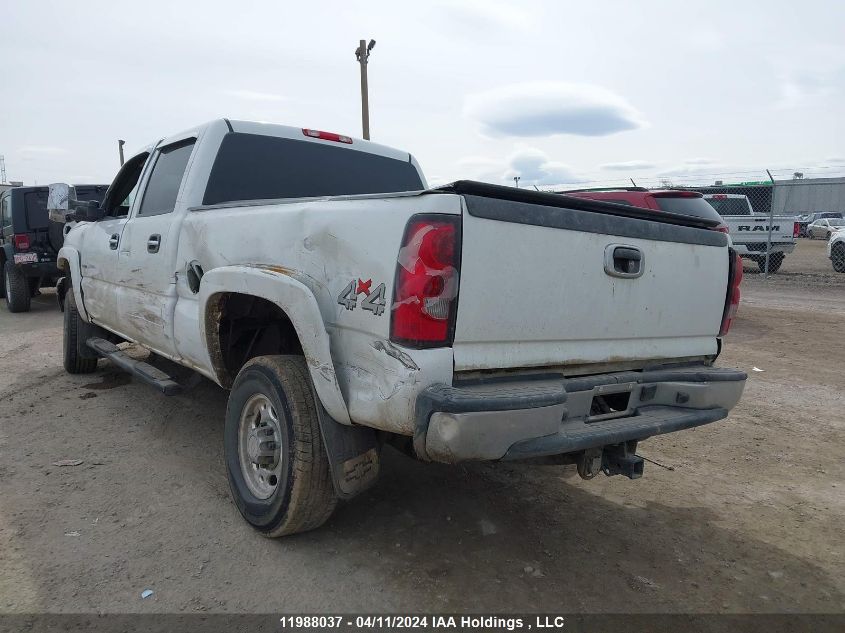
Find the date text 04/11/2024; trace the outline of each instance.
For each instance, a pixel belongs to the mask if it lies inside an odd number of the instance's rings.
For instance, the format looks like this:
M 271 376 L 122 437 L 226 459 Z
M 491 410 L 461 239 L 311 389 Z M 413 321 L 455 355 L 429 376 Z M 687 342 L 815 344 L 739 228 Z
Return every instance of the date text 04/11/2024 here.
M 285 616 L 279 619 L 282 628 L 312 628 L 329 629 L 342 627 L 360 629 L 392 629 L 401 628 L 430 630 L 445 629 L 491 629 L 511 631 L 523 629 L 563 629 L 565 625 L 565 618 L 561 616 L 535 616 L 533 623 L 527 618 L 516 617 L 486 616 L 406 616 L 390 615 L 368 616 L 359 615 L 352 618 L 340 616 L 304 616 Z

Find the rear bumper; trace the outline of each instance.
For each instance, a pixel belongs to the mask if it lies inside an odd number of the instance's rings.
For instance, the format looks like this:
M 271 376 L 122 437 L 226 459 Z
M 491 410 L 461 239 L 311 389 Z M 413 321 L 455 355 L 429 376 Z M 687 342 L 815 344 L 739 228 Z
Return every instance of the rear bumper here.
M 734 242 L 733 247 L 735 251 L 743 257 L 760 256 L 765 256 L 766 246 L 766 242 L 746 244 L 738 244 Z M 795 248 L 795 243 L 772 243 L 770 252 L 788 254 L 793 252 Z
M 414 444 L 417 454 L 430 460 L 451 463 L 468 460 L 509 460 L 572 453 L 699 426 L 725 418 L 740 399 L 747 376 L 743 371 L 700 366 L 609 374 L 569 379 L 545 376 L 534 380 L 501 381 L 455 387 L 434 385 L 426 389 L 417 399 Z M 596 395 L 613 402 L 618 409 L 608 414 L 590 414 Z

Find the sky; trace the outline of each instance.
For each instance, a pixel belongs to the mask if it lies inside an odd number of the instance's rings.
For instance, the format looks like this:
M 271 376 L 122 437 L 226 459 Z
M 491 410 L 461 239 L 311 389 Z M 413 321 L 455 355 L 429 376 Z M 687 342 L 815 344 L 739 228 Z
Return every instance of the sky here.
M 376 39 L 369 67 L 371 139 L 413 153 L 433 186 L 468 177 L 497 183 L 541 187 L 625 184 L 631 178 L 644 185 L 765 180 L 767 167 L 780 179 L 802 170 L 806 177 L 845 175 L 845 1 L 679 2 L 440 0 L 413 3 L 397 1 L 157 2 L 6 0 L 3 11 L 0 152 L 5 158 L 7 178 L 29 184 L 110 182 L 118 167 L 117 138 L 126 139 L 127 154 L 153 141 L 214 118 L 258 120 L 361 136 L 359 70 L 354 53 L 360 39 Z

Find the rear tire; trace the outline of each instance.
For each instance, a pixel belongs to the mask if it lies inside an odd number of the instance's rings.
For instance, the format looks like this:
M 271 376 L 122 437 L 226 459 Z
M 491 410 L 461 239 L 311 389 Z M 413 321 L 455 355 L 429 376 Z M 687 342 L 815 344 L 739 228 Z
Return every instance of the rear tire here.
M 12 262 L 6 261 L 4 269 L 5 298 L 9 311 L 15 313 L 26 312 L 30 310 L 30 290 L 27 278 L 19 268 L 15 267 Z
M 71 374 L 86 374 L 93 373 L 97 368 L 98 358 L 85 358 L 80 353 L 80 346 L 86 343 L 79 338 L 79 326 L 81 319 L 75 304 L 75 297 L 72 289 L 68 289 L 65 299 L 64 316 L 63 357 L 63 363 L 66 371 Z
M 333 514 L 337 501 L 332 481 L 328 458 L 322 439 L 310 376 L 304 358 L 297 356 L 263 356 L 250 359 L 239 372 L 231 391 L 227 407 L 224 434 L 224 448 L 229 484 L 235 503 L 245 520 L 265 536 L 278 537 L 314 529 L 321 526 Z
M 834 244 L 831 250 L 831 261 L 835 272 L 841 273 L 845 273 L 845 243 L 839 242 Z
M 780 268 L 784 259 L 784 255 L 779 252 L 775 253 L 771 253 L 769 259 L 769 273 L 776 273 Z M 760 272 L 765 272 L 766 260 L 765 256 L 760 256 L 757 261 Z

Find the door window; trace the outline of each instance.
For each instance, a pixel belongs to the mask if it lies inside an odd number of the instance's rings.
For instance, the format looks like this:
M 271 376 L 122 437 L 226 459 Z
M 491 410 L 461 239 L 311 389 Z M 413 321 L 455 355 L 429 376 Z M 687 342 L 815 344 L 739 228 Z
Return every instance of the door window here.
M 190 139 L 161 149 L 158 153 L 151 176 L 148 181 L 139 212 L 138 216 L 150 216 L 170 213 L 174 210 L 179 189 L 196 139 Z
M 131 158 L 121 169 L 106 194 L 103 204 L 104 215 L 115 218 L 127 217 L 134 194 L 137 190 L 143 168 L 149 156 L 147 151 Z

